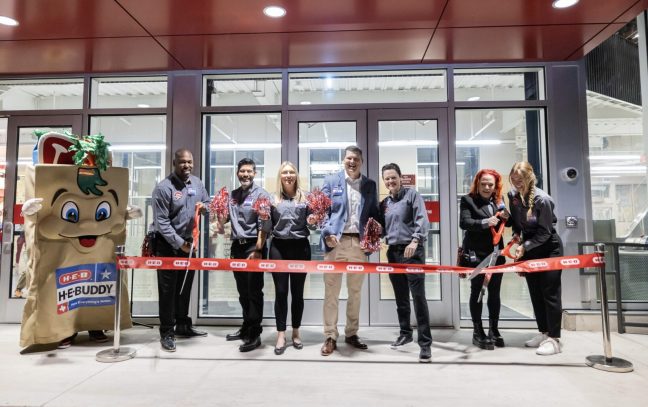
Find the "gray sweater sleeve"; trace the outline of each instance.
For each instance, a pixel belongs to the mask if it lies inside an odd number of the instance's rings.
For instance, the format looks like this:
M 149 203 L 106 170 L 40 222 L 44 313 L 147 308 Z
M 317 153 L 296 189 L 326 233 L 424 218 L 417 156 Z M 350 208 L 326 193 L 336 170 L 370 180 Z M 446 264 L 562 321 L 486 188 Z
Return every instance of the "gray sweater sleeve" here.
M 158 187 L 154 189 L 152 196 L 154 216 L 155 230 L 160 233 L 169 244 L 175 249 L 179 249 L 184 243 L 184 239 L 176 233 L 171 224 L 169 212 L 169 202 L 171 202 L 171 198 L 170 189 Z

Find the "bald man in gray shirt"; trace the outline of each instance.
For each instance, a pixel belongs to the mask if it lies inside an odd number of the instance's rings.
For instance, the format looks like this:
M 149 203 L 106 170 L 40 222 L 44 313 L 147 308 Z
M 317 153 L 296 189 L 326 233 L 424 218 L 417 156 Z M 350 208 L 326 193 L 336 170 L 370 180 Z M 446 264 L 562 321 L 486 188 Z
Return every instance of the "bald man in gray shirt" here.
M 163 257 L 188 257 L 192 246 L 191 240 L 196 205 L 206 211 L 210 198 L 201 180 L 191 174 L 193 167 L 193 157 L 191 152 L 185 149 L 180 149 L 175 152 L 173 163 L 174 171 L 157 185 L 152 194 L 154 223 L 156 234 L 155 255 Z M 188 315 L 191 286 L 194 278 L 195 271 L 158 270 L 159 309 L 161 345 L 163 350 L 171 352 L 176 351 L 175 336 L 184 337 L 207 336 L 206 332 L 198 331 L 193 328 L 191 319 Z

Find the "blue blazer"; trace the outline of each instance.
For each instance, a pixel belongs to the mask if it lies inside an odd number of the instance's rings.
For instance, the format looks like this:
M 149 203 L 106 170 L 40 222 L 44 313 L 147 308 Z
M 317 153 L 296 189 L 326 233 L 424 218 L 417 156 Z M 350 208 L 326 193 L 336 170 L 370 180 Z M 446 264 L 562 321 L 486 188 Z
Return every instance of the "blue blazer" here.
M 322 250 L 328 251 L 332 250 L 325 243 L 326 236 L 335 235 L 339 241 L 348 217 L 348 206 L 346 176 L 345 170 L 341 172 L 327 176 L 321 189 L 332 201 L 329 211 L 321 230 L 321 244 Z M 371 216 L 379 222 L 379 215 L 377 189 L 375 182 L 362 175 L 361 178 L 360 188 L 361 200 L 359 208 L 359 218 L 360 222 L 359 229 L 361 239 L 367 222 Z

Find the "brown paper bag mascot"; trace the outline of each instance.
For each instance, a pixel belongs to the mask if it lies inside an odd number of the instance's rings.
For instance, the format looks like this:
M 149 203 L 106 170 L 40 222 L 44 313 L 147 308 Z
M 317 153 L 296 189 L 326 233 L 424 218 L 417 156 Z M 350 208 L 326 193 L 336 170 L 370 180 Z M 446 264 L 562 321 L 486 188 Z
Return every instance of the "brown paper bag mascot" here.
M 40 137 L 38 142 L 39 164 L 28 168 L 26 183 L 26 201 L 23 206 L 26 242 L 32 248 L 29 264 L 32 275 L 29 292 L 23 313 L 20 342 L 21 347 L 58 342 L 81 331 L 113 329 L 116 282 L 115 246 L 124 244 L 126 220 L 136 217 L 142 212 L 137 208 L 127 208 L 129 176 L 126 168 L 110 167 L 109 152 L 102 136 L 89 136 L 80 139 L 70 135 L 48 133 Z M 121 329 L 131 327 L 126 273 L 122 273 Z

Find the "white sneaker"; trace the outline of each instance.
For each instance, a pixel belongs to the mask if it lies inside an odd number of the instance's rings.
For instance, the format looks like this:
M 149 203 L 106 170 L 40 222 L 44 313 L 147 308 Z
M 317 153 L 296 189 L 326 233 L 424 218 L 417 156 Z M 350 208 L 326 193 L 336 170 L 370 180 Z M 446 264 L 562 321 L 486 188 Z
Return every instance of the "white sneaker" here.
M 547 334 L 543 333 L 539 333 L 531 339 L 525 342 L 525 346 L 534 348 L 537 347 L 544 341 L 548 338 Z
M 536 351 L 536 354 L 545 356 L 557 354 L 561 352 L 561 347 L 560 342 L 552 338 L 548 338 L 542 342 Z

